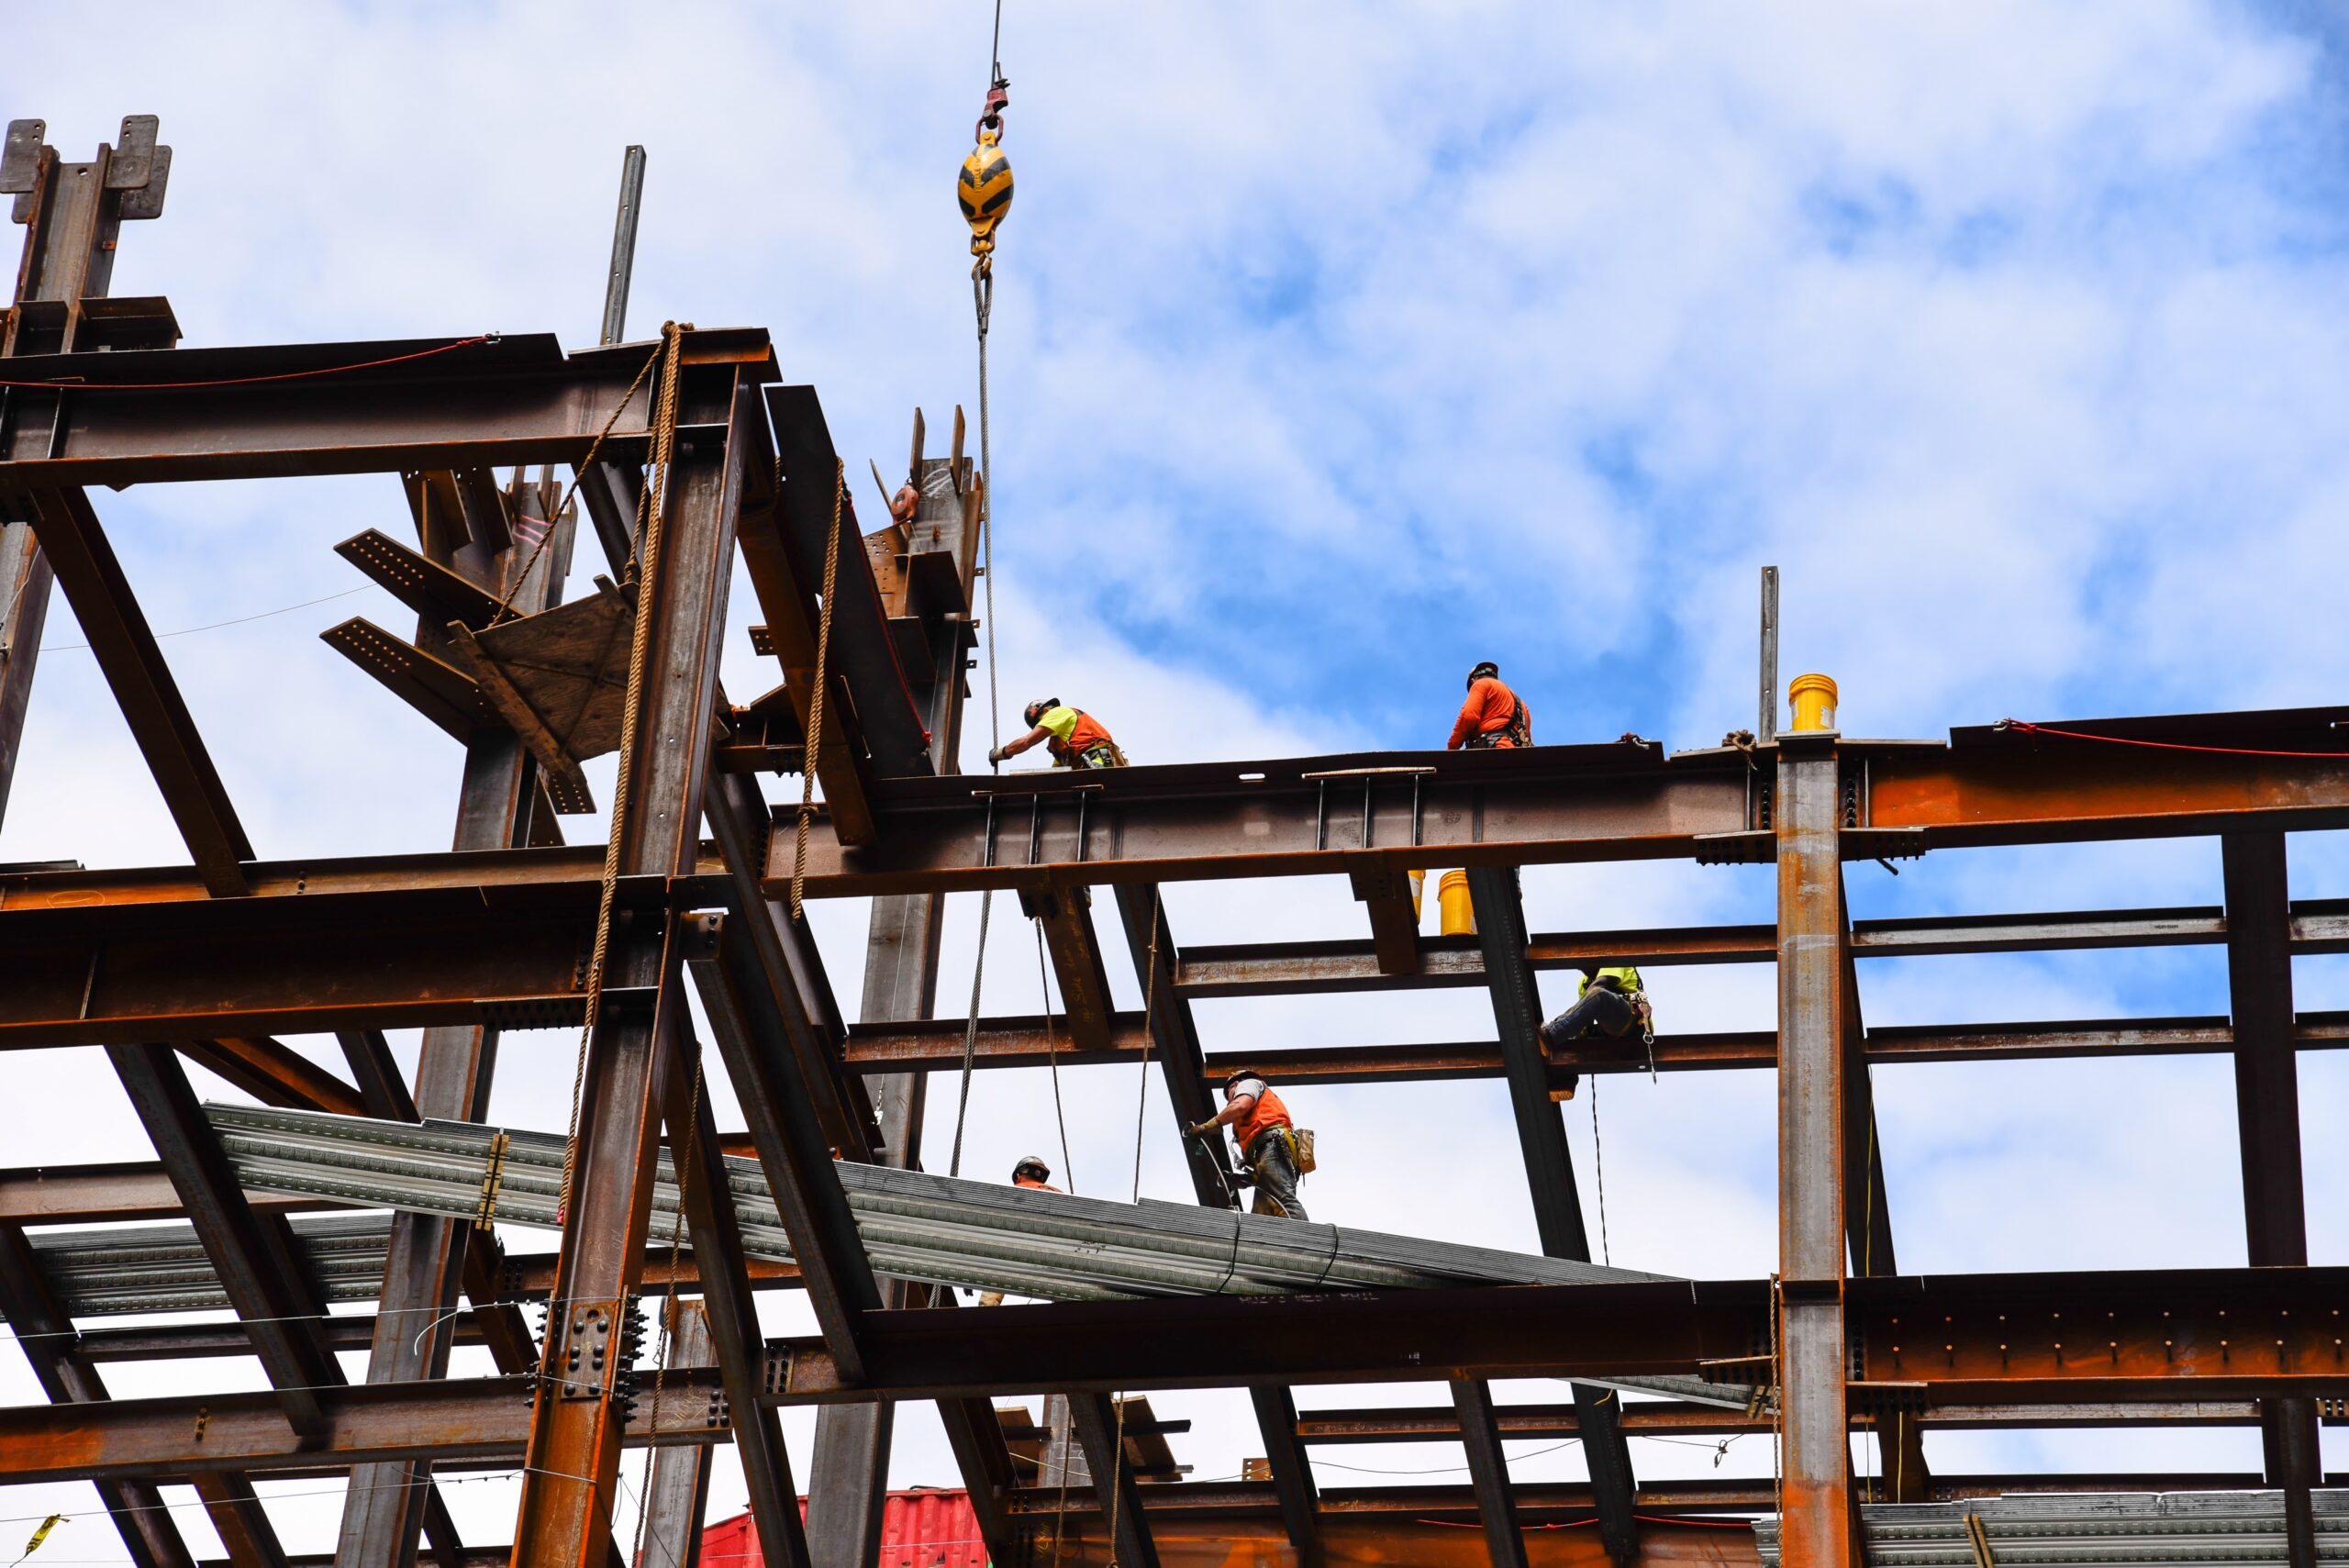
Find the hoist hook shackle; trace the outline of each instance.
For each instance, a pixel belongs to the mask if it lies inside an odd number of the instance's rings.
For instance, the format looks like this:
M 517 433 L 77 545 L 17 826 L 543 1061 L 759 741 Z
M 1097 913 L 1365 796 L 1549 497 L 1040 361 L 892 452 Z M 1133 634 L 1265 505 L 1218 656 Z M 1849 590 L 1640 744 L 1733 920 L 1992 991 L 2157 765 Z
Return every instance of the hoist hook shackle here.
M 1008 107 L 1008 79 L 997 76 L 989 89 L 983 105 L 982 114 L 974 126 L 974 141 L 981 139 L 984 132 L 992 131 L 1001 134 L 1003 111 Z

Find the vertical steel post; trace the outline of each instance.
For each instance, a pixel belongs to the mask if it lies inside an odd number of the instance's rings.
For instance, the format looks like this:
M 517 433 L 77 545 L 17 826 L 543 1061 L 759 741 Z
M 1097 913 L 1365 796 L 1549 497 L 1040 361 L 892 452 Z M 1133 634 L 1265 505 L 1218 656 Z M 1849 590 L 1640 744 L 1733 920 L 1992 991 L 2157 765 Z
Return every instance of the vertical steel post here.
M 646 164 L 646 150 L 641 145 L 631 145 L 626 148 L 599 342 L 607 345 L 622 342 L 639 225 L 639 218 Z
M 1851 1485 L 1843 1282 L 1845 1275 L 1845 927 L 1839 852 L 1839 758 L 1833 731 L 1790 732 L 1780 738 L 1777 788 L 1781 1302 L 1778 1307 L 1779 1393 L 1785 1429 L 1782 1535 L 1785 1568 L 1852 1568 L 1855 1519 Z
M 367 1374 L 369 1384 L 444 1377 L 453 1340 L 454 1310 L 472 1226 L 429 1215 L 394 1214 Z M 458 852 L 525 847 L 529 841 L 538 768 L 514 733 L 500 728 L 482 731 L 467 744 L 452 847 Z M 413 1562 L 430 1466 L 410 1460 L 353 1467 L 335 1557 L 337 1568 L 406 1568 Z M 423 1031 L 413 1095 L 418 1117 L 477 1121 L 486 1116 L 497 1041 L 494 1027 L 440 1024 Z M 440 551 L 444 563 L 490 592 L 513 591 L 517 613 L 532 614 L 558 604 L 570 565 L 574 529 L 571 516 L 546 520 L 536 493 L 524 495 L 523 513 L 553 531 L 529 582 L 518 585 L 506 582 L 533 553 L 522 541 L 493 556 L 474 548 Z M 444 627 L 420 616 L 417 641 L 447 637 Z
M 2287 847 L 2283 833 L 2225 834 L 2221 842 L 2238 1120 L 2249 1262 L 2254 1267 L 2305 1266 L 2308 1262 L 2297 1069 Z M 2292 1568 L 2314 1568 L 2316 1547 L 2311 1487 L 2322 1484 L 2317 1413 L 2311 1399 L 2297 1398 L 2261 1401 L 2266 1479 L 2284 1492 L 2288 1560 Z
M 1758 743 L 1767 744 L 1774 740 L 1777 731 L 1778 695 L 1779 578 L 1777 566 L 1766 565 L 1761 568 L 1761 595 L 1759 703 L 1755 737 Z
M 809 1548 L 816 1568 L 860 1568 L 877 1560 L 894 1429 L 894 1402 L 877 1400 L 867 1404 L 826 1405 L 818 1411 L 807 1523 Z M 867 1022 L 922 1021 L 934 1016 L 945 899 L 941 893 L 877 896 L 872 904 L 860 1018 Z M 963 662 L 971 641 L 968 630 L 954 626 L 939 639 L 924 714 L 934 772 L 957 773 L 964 700 Z M 874 1076 L 864 1081 L 880 1125 L 882 1162 L 899 1168 L 918 1168 L 928 1074 L 910 1073 Z M 910 544 L 953 550 L 964 562 L 975 559 L 960 546 L 963 511 L 951 459 L 927 459 L 921 452 L 918 411 L 910 468 L 921 490 Z M 1002 1445 L 993 1422 L 968 1421 L 949 1401 L 940 1407 L 952 1433 L 960 1423 L 964 1441 L 992 1452 Z M 887 1282 L 884 1299 L 891 1307 L 910 1305 L 905 1285 Z M 965 1481 L 975 1496 L 985 1476 L 965 1466 Z M 965 574 L 962 582 L 967 604 L 974 580 Z
M 687 1036 L 686 1005 L 663 911 L 616 914 L 603 1003 L 588 1040 L 580 1100 L 577 1156 L 548 1328 L 547 1371 L 535 1400 L 512 1557 L 516 1568 L 602 1568 L 610 1549 L 621 1431 L 619 1325 L 641 1278 L 661 1119 L 661 1045 Z M 719 658 L 745 472 L 763 459 L 763 422 L 746 373 L 728 365 L 695 370 L 689 346 L 679 407 L 682 424 L 719 427 L 725 434 L 680 443 L 667 488 L 665 543 L 640 584 L 636 612 L 649 626 L 650 645 L 627 739 L 628 811 L 615 825 L 622 876 L 688 875 L 696 866 Z

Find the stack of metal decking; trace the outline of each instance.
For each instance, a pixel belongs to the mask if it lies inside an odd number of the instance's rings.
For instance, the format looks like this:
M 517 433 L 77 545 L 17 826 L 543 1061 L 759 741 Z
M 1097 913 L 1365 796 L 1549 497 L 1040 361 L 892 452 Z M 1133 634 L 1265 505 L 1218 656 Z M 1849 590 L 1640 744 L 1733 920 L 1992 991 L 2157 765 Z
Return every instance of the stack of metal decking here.
M 1876 1568 L 2153 1568 L 2174 1563 L 2287 1564 L 2285 1496 L 2278 1491 L 2197 1493 L 2015 1496 L 1950 1504 L 1864 1505 L 1861 1509 L 1866 1562 Z M 2349 1490 L 2315 1491 L 2316 1559 L 2321 1562 L 2349 1562 Z M 1768 1517 L 1754 1524 L 1764 1568 L 1776 1568 L 1780 1560 L 1778 1522 Z M 1969 1514 L 1980 1519 L 1980 1547 L 1976 1541 Z
M 836 1169 L 875 1272 L 886 1277 L 1067 1301 L 1213 1294 L 1279 1294 L 1326 1289 L 1419 1289 L 1484 1284 L 1568 1284 L 1661 1279 L 1654 1274 L 1344 1228 L 1150 1201 L 1138 1206 L 842 1162 Z M 555 1230 L 564 1144 L 562 1137 L 452 1122 L 400 1123 L 307 1112 L 212 1105 L 205 1107 L 246 1188 Z M 759 1163 L 730 1156 L 726 1162 L 747 1253 L 788 1262 L 792 1246 Z M 665 1153 L 659 1166 L 651 1235 L 665 1237 L 678 1209 L 679 1195 Z

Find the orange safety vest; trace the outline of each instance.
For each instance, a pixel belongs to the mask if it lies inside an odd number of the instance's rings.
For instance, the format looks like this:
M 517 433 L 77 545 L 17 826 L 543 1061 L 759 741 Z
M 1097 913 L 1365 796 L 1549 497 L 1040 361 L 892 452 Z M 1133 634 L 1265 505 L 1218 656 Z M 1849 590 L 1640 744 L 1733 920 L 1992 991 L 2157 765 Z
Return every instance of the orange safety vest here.
M 1111 736 L 1100 723 L 1086 712 L 1078 709 L 1076 722 L 1067 740 L 1048 734 L 1047 746 L 1056 762 L 1069 765 L 1097 745 L 1107 743 L 1114 744 Z
M 1241 1151 L 1245 1155 L 1260 1133 L 1274 1128 L 1288 1129 L 1293 1127 L 1292 1119 L 1277 1095 L 1267 1087 L 1255 1097 L 1254 1105 L 1232 1126 Z
M 1013 1184 L 1018 1187 L 1047 1191 L 1058 1193 L 1062 1190 L 1047 1183 L 1016 1174 L 1013 1179 Z
M 1511 689 L 1494 676 L 1481 676 L 1472 684 L 1447 744 L 1449 750 L 1464 746 L 1504 749 L 1531 745 L 1530 711 Z

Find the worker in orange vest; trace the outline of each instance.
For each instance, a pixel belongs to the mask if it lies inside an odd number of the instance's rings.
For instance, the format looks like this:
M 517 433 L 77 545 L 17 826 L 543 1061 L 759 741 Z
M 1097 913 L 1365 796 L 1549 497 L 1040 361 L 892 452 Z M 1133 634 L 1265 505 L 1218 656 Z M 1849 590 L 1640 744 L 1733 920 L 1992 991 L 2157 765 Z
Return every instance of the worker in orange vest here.
M 1531 746 L 1530 712 L 1514 692 L 1498 679 L 1497 665 L 1488 660 L 1476 664 L 1468 674 L 1467 693 L 1446 749 L 1520 749 Z
M 1092 769 L 1127 766 L 1127 759 L 1105 728 L 1090 715 L 1054 697 L 1030 702 L 1023 711 L 1023 721 L 1031 727 L 1028 733 L 990 751 L 987 758 L 992 764 L 1015 756 L 1040 743 L 1047 745 L 1056 766 Z
M 1230 1125 L 1244 1164 L 1250 1167 L 1256 1190 L 1252 1211 L 1304 1220 L 1308 1217 L 1296 1192 L 1304 1169 L 1297 1132 L 1285 1105 L 1256 1073 L 1242 1068 L 1229 1075 L 1224 1085 L 1225 1105 L 1214 1118 L 1186 1129 L 1190 1136 L 1206 1139 L 1221 1127 Z
M 1041 1156 L 1029 1155 L 1022 1158 L 1014 1167 L 1011 1179 L 1014 1186 L 1054 1192 L 1062 1191 L 1048 1181 L 1052 1172 Z
M 1051 1169 L 1041 1156 L 1030 1155 L 1021 1158 L 1014 1166 L 1011 1174 L 1012 1184 L 1016 1187 L 1057 1193 L 1062 1190 L 1050 1184 Z M 1001 1306 L 1006 1296 L 1002 1291 L 981 1291 L 978 1304 L 984 1307 Z

